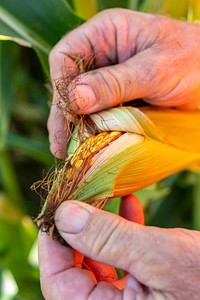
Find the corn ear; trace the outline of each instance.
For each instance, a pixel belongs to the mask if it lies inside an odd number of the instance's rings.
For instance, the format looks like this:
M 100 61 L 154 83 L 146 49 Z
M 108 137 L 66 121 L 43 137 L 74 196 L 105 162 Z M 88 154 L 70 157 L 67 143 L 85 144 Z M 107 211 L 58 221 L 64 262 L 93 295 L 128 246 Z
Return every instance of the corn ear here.
M 75 199 L 87 202 L 98 207 L 102 206 L 108 198 L 118 197 L 131 193 L 147 186 L 175 172 L 194 165 L 198 166 L 200 161 L 200 111 L 189 112 L 172 109 L 162 109 L 148 106 L 139 109 L 131 107 L 118 107 L 87 116 L 82 120 L 83 124 L 82 138 L 80 143 L 75 142 L 74 152 L 67 160 L 65 164 L 56 177 L 48 196 L 44 207 L 38 219 L 38 223 L 47 232 L 54 225 L 53 216 L 55 211 L 61 202 L 70 199 Z M 90 128 L 93 123 L 92 134 L 88 128 Z M 76 134 L 76 137 L 81 136 Z

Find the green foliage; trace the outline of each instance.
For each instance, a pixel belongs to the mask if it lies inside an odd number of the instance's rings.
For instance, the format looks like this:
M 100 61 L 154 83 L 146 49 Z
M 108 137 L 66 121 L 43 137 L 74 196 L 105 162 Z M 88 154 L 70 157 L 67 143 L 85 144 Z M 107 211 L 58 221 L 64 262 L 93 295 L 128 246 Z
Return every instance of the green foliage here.
M 38 160 L 49 164 L 50 153 L 45 157 L 44 151 L 42 152 L 41 146 L 34 149 L 30 146 L 39 145 L 39 140 L 38 142 L 31 138 L 31 135 L 27 136 L 23 146 L 23 138 L 19 135 L 18 124 L 20 124 L 16 107 L 24 102 L 22 100 L 17 103 L 17 99 L 23 99 L 27 102 L 27 95 L 24 91 L 26 85 L 35 84 L 27 80 L 27 76 L 20 83 L 20 76 L 18 77 L 15 75 L 22 70 L 20 59 L 20 47 L 10 42 L 0 42 L 0 53 L 1 67 L 0 71 L 1 95 L 1 101 L 0 136 L 0 177 L 1 181 L 0 204 L 0 234 L 1 238 L 0 245 L 0 266 L 2 270 L 10 270 L 18 286 L 18 293 L 19 299 L 39 299 L 41 294 L 39 287 L 39 278 L 38 269 L 29 262 L 28 257 L 37 236 L 37 231 L 35 226 L 32 221 L 32 213 L 29 217 L 29 210 L 27 202 L 18 178 L 19 174 L 15 167 L 23 167 L 17 161 L 24 151 L 27 150 L 26 154 L 31 157 L 33 153 L 38 153 Z M 46 153 L 48 148 L 48 143 L 41 140 L 40 142 L 43 146 L 46 145 Z M 18 154 L 17 149 L 21 147 L 22 152 Z M 22 93 L 19 98 L 16 93 Z M 25 170 L 24 176 L 29 175 Z M 3 299 L 3 295 L 0 294 L 0 298 Z M 22 155 L 21 160 L 25 159 Z
M 32 49 L 21 47 L 12 42 L 6 41 L 0 41 L 0 183 L 0 299 L 37 300 L 42 299 L 39 287 L 39 276 L 38 269 L 30 255 L 33 250 L 37 236 L 37 230 L 32 220 L 37 215 L 40 206 L 38 197 L 29 190 L 30 185 L 42 177 L 43 170 L 48 170 L 55 161 L 49 151 L 48 138 L 46 128 L 46 123 L 49 111 L 48 103 L 52 98 L 45 86 L 45 82 L 49 83 L 48 53 L 64 34 L 80 24 L 86 19 L 103 9 L 111 7 L 124 7 L 149 12 L 169 14 L 175 17 L 192 20 L 200 18 L 198 1 L 186 0 L 179 3 L 169 0 L 90 0 L 86 2 L 79 0 L 36 0 L 32 1 L 26 0 L 0 0 L 0 31 L 1 39 L 12 39 L 20 44 L 33 48 L 40 61 L 41 66 Z M 200 191 L 200 175 L 190 172 L 185 172 L 176 174 L 137 193 L 143 204 L 145 211 L 147 224 L 168 227 L 179 226 L 200 229 L 200 209 L 199 205 Z M 18 288 L 15 295 L 9 297 L 4 294 L 3 288 L 7 270 L 11 272 Z M 117 213 L 120 201 L 116 199 L 108 202 L 106 209 Z M 42 65 L 44 73 L 40 69 Z

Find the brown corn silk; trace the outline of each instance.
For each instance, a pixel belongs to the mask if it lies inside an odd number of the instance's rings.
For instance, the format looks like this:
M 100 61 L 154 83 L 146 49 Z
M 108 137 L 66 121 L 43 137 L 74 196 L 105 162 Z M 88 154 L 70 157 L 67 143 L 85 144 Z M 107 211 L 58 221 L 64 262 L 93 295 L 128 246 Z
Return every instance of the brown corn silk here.
M 147 186 L 175 172 L 188 168 L 198 168 L 200 165 L 200 111 L 181 111 L 174 109 L 157 108 L 149 106 L 139 108 L 129 107 L 119 107 L 110 109 L 99 113 L 88 115 L 82 118 L 81 132 L 77 135 L 80 140 L 80 144 L 74 152 L 65 162 L 62 168 L 57 172 L 50 189 L 41 213 L 37 219 L 37 223 L 43 230 L 60 239 L 54 224 L 54 214 L 59 205 L 64 201 L 72 199 L 83 201 L 100 208 L 103 206 L 107 199 L 118 197 L 131 193 Z

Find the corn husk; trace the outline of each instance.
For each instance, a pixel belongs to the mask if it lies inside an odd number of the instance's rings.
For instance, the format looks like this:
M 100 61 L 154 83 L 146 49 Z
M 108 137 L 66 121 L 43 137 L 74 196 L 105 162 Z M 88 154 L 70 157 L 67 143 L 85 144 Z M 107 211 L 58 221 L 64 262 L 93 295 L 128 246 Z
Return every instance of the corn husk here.
M 164 109 L 147 106 L 138 109 L 133 107 L 120 107 L 114 108 L 94 114 L 85 116 L 82 120 L 81 133 L 77 129 L 69 147 L 71 152 L 71 156 L 66 161 L 62 169 L 58 171 L 54 179 L 41 214 L 38 218 L 39 225 L 46 231 L 55 232 L 53 216 L 56 209 L 63 201 L 70 199 L 75 199 L 86 202 L 98 207 L 102 207 L 107 199 L 122 196 L 138 190 L 158 181 L 175 172 L 191 167 L 198 167 L 200 164 L 200 111 L 180 111 L 173 109 Z

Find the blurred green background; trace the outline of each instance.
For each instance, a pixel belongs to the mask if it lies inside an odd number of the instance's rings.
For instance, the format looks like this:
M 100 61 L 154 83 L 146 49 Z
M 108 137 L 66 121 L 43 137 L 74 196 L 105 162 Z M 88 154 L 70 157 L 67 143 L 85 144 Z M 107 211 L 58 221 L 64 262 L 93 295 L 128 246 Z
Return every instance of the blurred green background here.
M 48 53 L 60 38 L 68 31 L 77 26 L 99 11 L 111 7 L 124 7 L 141 11 L 158 13 L 172 16 L 176 18 L 192 21 L 200 19 L 200 5 L 198 0 L 182 0 L 178 5 L 176 1 L 152 0 L 91 0 L 87 1 L 77 0 L 19 0 L 0 0 L 0 56 L 0 299 L 31 300 L 42 299 L 39 284 L 39 275 L 37 259 L 37 229 L 33 221 L 40 209 L 40 197 L 29 189 L 32 183 L 44 177 L 44 175 L 55 162 L 49 151 L 48 136 L 46 126 L 51 98 L 49 90 L 50 83 L 48 65 Z M 200 230 L 200 178 L 199 173 L 185 172 L 179 173 L 136 193 L 141 200 L 145 209 L 146 224 L 165 227 L 182 227 Z M 114 212 L 118 211 L 119 199 L 107 203 L 106 209 Z

